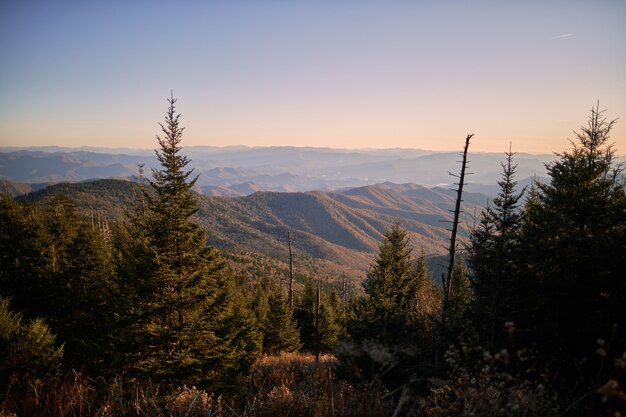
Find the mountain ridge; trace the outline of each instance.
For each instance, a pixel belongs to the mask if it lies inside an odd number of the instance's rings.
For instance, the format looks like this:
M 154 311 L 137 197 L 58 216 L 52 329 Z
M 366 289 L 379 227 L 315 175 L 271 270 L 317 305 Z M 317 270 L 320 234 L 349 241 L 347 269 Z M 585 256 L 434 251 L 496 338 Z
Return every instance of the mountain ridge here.
M 190 166 L 199 177 L 196 190 L 209 195 L 248 195 L 258 191 L 300 192 L 317 190 L 334 191 L 361 186 L 390 182 L 398 184 L 415 183 L 430 187 L 447 184 L 454 181 L 447 172 L 456 172 L 458 168 L 458 153 L 403 149 L 363 150 L 337 150 L 329 148 L 267 147 L 187 147 L 182 150 L 191 160 Z M 154 152 L 146 150 L 123 154 L 102 153 L 81 149 L 67 152 L 64 148 L 32 148 L 28 150 L 17 150 L 0 147 L 0 178 L 25 183 L 44 183 L 111 178 L 132 178 L 138 176 L 138 164 L 143 164 L 145 172 L 149 174 L 151 167 L 159 167 Z M 470 153 L 470 170 L 475 174 L 468 176 L 468 188 L 484 192 L 493 196 L 500 176 L 504 153 Z M 546 177 L 545 164 L 553 160 L 555 155 L 534 155 L 517 153 L 514 162 L 518 164 L 517 178 Z M 625 157 L 616 162 L 626 161 Z
M 386 183 L 353 188 L 342 192 L 329 192 L 317 191 L 286 193 L 259 191 L 247 196 L 237 197 L 209 197 L 197 194 L 198 208 L 195 220 L 208 230 L 208 243 L 224 250 L 255 252 L 279 258 L 287 257 L 286 236 L 291 233 L 294 252 L 297 256 L 318 259 L 335 263 L 339 269 L 346 268 L 362 277 L 368 269 L 377 250 L 383 232 L 396 222 L 400 222 L 416 251 L 435 256 L 444 254 L 449 234 L 447 228 L 455 198 L 454 192 L 442 189 L 430 189 L 414 184 L 396 184 Z M 139 184 L 125 180 L 108 179 L 85 182 L 56 184 L 18 198 L 33 204 L 45 205 L 56 195 L 64 194 L 75 200 L 78 207 L 108 219 L 120 219 L 137 204 L 140 193 Z M 461 236 L 467 235 L 472 223 L 469 213 L 474 206 L 464 205 L 465 212 L 460 229 Z M 481 196 L 486 205 L 488 197 Z M 429 200 L 428 195 L 437 197 Z

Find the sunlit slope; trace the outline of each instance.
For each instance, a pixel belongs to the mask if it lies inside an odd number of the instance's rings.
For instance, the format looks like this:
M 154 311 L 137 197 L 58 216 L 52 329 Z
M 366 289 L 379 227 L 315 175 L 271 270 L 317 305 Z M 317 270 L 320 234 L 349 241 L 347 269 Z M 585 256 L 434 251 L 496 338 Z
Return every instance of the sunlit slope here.
M 431 189 L 412 184 L 384 184 L 355 188 L 339 192 L 319 192 L 293 193 L 259 192 L 243 197 L 209 197 L 197 195 L 199 207 L 195 220 L 207 228 L 209 243 L 231 251 L 248 251 L 283 257 L 287 251 L 287 233 L 291 232 L 293 245 L 296 255 L 328 260 L 362 271 L 366 271 L 376 251 L 383 232 L 395 222 L 399 222 L 408 230 L 410 239 L 417 249 L 428 255 L 443 254 L 447 245 L 449 222 L 456 194 L 449 190 L 437 188 Z M 34 203 L 43 204 L 55 195 L 64 194 L 74 199 L 78 206 L 105 217 L 119 217 L 137 203 L 140 194 L 138 184 L 119 180 L 101 180 L 84 183 L 60 184 L 29 194 L 23 198 Z M 487 201 L 486 197 L 479 194 L 467 194 L 464 220 L 461 225 L 461 234 L 466 233 L 472 222 L 470 214 L 480 211 Z

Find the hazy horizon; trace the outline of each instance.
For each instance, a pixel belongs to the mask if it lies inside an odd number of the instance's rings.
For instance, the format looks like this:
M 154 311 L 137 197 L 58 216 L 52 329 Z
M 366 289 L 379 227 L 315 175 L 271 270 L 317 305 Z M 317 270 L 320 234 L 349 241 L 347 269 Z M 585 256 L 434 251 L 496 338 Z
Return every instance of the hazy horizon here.
M 475 152 L 505 152 L 512 141 L 513 151 L 540 154 L 564 151 L 598 100 L 608 119 L 619 119 L 610 137 L 620 155 L 626 151 L 626 2 L 605 1 L 591 2 L 405 2 L 357 1 L 336 2 L 214 2 L 186 1 L 178 3 L 117 1 L 90 3 L 68 0 L 51 3 L 37 0 L 0 4 L 0 87 L 0 146 L 99 147 L 153 149 L 172 89 L 185 131 L 183 146 L 282 146 L 363 149 L 409 148 L 442 151 L 461 150 L 466 134 L 475 133 L 471 148 Z
M 420 151 L 430 153 L 444 153 L 457 152 L 461 153 L 462 149 L 462 144 L 459 149 L 447 150 L 405 147 L 357 148 L 334 147 L 330 146 L 284 145 L 226 145 L 222 146 L 212 145 L 185 145 L 183 138 L 182 148 L 205 148 L 228 149 L 245 148 L 250 149 L 273 148 L 290 148 L 341 151 L 352 152 L 359 151 L 363 152 L 394 151 L 408 150 L 413 151 Z M 26 150 L 33 149 L 37 150 L 44 149 L 59 149 L 97 151 L 119 151 L 142 152 L 140 151 L 152 152 L 159 148 L 155 141 L 155 146 L 149 147 L 114 147 L 87 145 L 66 146 L 58 145 L 8 145 L 0 144 L 0 150 L 5 149 Z M 563 151 L 545 152 L 532 152 L 516 151 L 513 147 L 512 152 L 516 154 L 525 154 L 537 156 L 551 155 Z M 508 151 L 508 148 L 501 151 L 477 151 L 469 153 L 499 153 L 503 154 Z M 626 155 L 626 152 L 623 153 L 617 152 L 617 156 Z

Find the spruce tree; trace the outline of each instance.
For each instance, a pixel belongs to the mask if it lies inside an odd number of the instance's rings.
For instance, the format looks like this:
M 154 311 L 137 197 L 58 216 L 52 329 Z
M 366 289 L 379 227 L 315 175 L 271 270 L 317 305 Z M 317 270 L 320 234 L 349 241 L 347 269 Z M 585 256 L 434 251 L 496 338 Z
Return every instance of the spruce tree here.
M 329 295 L 324 292 L 320 292 L 319 327 L 319 333 L 316 332 L 316 290 L 311 281 L 306 281 L 303 293 L 297 304 L 294 314 L 296 320 L 300 331 L 300 336 L 303 346 L 303 350 L 310 352 L 315 352 L 317 344 L 316 338 L 316 334 L 319 334 L 319 348 L 321 352 L 330 352 L 333 346 L 337 343 L 341 329 L 337 317 L 338 316 L 336 294 L 334 292 Z
M 136 223 L 131 229 L 135 246 L 127 255 L 139 257 L 126 263 L 129 276 L 128 283 L 134 286 L 127 300 L 134 300 L 138 305 L 131 307 L 129 315 L 135 321 L 130 327 L 129 339 L 134 339 L 139 343 L 130 356 L 134 370 L 141 375 L 162 381 L 193 383 L 218 380 L 248 364 L 255 354 L 254 339 L 250 334 L 252 322 L 236 305 L 235 292 L 223 273 L 224 264 L 216 250 L 206 245 L 206 232 L 191 219 L 197 210 L 197 201 L 191 190 L 198 177 L 192 177 L 193 170 L 187 170 L 190 159 L 181 154 L 182 128 L 175 110 L 176 101 L 173 97 L 167 100 L 169 104 L 164 124 L 160 124 L 162 135 L 157 137 L 160 148 L 155 151 L 162 168 L 153 170 L 149 188 L 144 192 L 145 213 L 135 214 L 130 220 Z
M 82 370 L 94 374 L 100 374 L 110 371 L 111 357 L 114 353 L 111 336 L 116 323 L 115 314 L 117 310 L 117 287 L 114 274 L 112 249 L 103 231 L 77 210 L 74 203 L 66 196 L 58 196 L 51 200 L 45 209 L 38 209 L 11 201 L 5 196 L 1 204 L 0 227 L 3 232 L 0 241 L 2 269 L 0 273 L 0 293 L 12 297 L 12 304 L 29 319 L 43 317 L 65 347 L 64 362 L 68 367 Z M 4 216 L 10 213 L 10 219 Z
M 263 341 L 263 353 L 273 355 L 283 352 L 294 352 L 299 350 L 301 346 L 299 332 L 295 322 L 292 316 L 291 308 L 279 289 L 276 289 L 270 294 L 268 302 L 269 308 L 264 324 L 265 333 Z
M 352 334 L 358 339 L 372 338 L 381 343 L 391 344 L 404 340 L 408 334 L 412 334 L 411 317 L 414 308 L 418 286 L 418 278 L 413 267 L 414 262 L 406 233 L 397 223 L 384 233 L 377 257 L 368 274 L 363 284 L 366 296 L 359 307 L 357 313 L 358 319 L 353 324 Z
M 442 296 L 441 292 L 436 286 L 428 267 L 426 256 L 422 253 L 417 257 L 414 268 L 416 275 L 416 284 L 417 288 L 414 308 L 409 318 L 412 324 L 417 330 L 417 337 L 422 347 L 433 347 L 435 342 L 436 334 L 436 326 L 439 319 L 441 308 Z M 453 282 L 453 285 L 458 283 Z
M 550 182 L 536 184 L 536 189 L 527 205 L 522 231 L 524 278 L 518 285 L 520 300 L 526 310 L 516 316 L 516 326 L 521 325 L 529 330 L 529 337 L 552 364 L 565 374 L 575 372 L 585 357 L 594 354 L 597 338 L 612 338 L 623 343 L 626 339 L 626 310 L 623 303 L 626 298 L 626 281 L 623 274 L 626 269 L 626 197 L 620 166 L 616 165 L 613 146 L 609 141 L 609 134 L 615 121 L 608 122 L 597 107 L 591 111 L 587 126 L 582 127 L 572 144 L 574 148 L 559 155 L 559 159 L 547 165 Z
M 508 151 L 505 162 L 501 163 L 502 169 L 501 179 L 498 183 L 500 190 L 492 205 L 483 210 L 479 218 L 479 225 L 471 232 L 468 250 L 468 263 L 471 269 L 470 279 L 474 297 L 474 318 L 476 327 L 482 342 L 491 347 L 495 346 L 497 337 L 503 335 L 504 323 L 512 318 L 515 302 L 515 282 L 519 275 L 520 230 L 522 221 L 520 203 L 524 190 L 517 192 L 515 177 L 517 165 L 513 163 L 514 152 Z

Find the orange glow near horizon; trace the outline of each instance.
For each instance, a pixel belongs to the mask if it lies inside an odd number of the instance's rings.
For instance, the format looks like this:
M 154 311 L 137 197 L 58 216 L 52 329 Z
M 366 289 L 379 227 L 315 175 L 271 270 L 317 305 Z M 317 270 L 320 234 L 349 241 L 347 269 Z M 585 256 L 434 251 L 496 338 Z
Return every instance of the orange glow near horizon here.
M 471 148 L 475 152 L 505 152 L 511 141 L 516 152 L 551 153 L 566 150 L 598 99 L 608 119 L 619 119 L 611 135 L 619 155 L 626 152 L 626 2 L 538 2 L 512 3 L 481 1 L 447 4 L 436 2 L 367 2 L 356 7 L 352 2 L 283 2 L 264 4 L 235 0 L 226 3 L 192 2 L 185 9 L 165 2 L 148 8 L 132 1 L 116 4 L 70 2 L 59 4 L 17 2 L 4 6 L 0 28 L 0 53 L 4 64 L 0 74 L 0 146 L 32 146 L 154 148 L 170 91 L 174 90 L 185 131 L 183 146 L 302 146 L 344 148 L 415 148 L 438 151 L 461 150 L 466 134 L 475 133 Z M 593 67 L 585 57 L 593 52 Z

